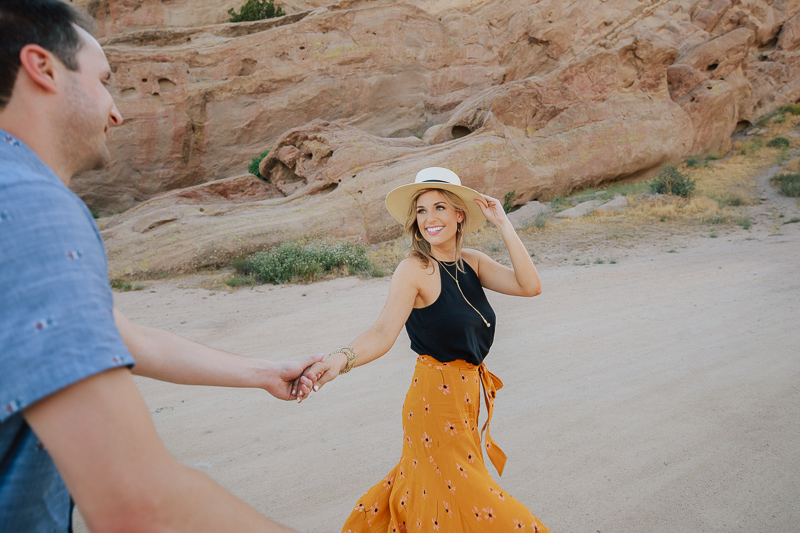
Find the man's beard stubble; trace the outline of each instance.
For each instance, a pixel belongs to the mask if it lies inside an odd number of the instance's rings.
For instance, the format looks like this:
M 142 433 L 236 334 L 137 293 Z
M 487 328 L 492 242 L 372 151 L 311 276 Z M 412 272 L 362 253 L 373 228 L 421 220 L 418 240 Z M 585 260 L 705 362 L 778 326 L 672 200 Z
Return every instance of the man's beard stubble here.
M 73 175 L 82 171 L 95 170 L 105 167 L 110 161 L 110 154 L 104 132 L 108 120 L 107 116 L 99 117 L 98 107 L 82 89 L 74 82 L 68 89 L 69 101 L 72 105 L 64 111 L 63 122 L 65 134 L 61 138 L 61 147 L 71 169 Z

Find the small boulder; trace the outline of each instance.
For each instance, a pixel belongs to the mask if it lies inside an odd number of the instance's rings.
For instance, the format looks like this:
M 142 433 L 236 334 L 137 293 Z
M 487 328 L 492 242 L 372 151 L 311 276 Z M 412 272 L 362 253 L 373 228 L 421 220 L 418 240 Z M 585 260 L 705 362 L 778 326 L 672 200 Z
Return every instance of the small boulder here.
M 617 195 L 611 200 L 596 208 L 595 211 L 603 213 L 617 213 L 628 209 L 630 205 L 627 197 L 621 195 Z
M 590 213 L 605 203 L 603 200 L 591 200 L 589 201 L 583 202 L 573 207 L 557 213 L 553 216 L 556 218 L 576 218 L 584 216 Z
M 519 209 L 508 214 L 508 217 L 515 229 L 520 229 L 525 227 L 532 223 L 540 216 L 547 217 L 551 217 L 553 213 L 553 209 L 549 205 L 541 203 L 537 201 L 532 201 L 527 203 Z

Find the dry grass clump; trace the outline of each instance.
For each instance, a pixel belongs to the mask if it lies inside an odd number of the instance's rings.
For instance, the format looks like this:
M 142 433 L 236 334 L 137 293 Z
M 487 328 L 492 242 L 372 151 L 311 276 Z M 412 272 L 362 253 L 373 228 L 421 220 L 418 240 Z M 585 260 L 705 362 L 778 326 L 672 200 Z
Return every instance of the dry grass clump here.
M 753 177 L 761 172 L 763 168 L 775 163 L 785 162 L 789 157 L 789 149 L 800 147 L 800 140 L 786 134 L 800 125 L 800 116 L 787 112 L 779 112 L 766 119 L 764 126 L 766 130 L 745 140 L 734 143 L 730 152 L 724 160 L 709 165 L 707 158 L 703 164 L 697 164 L 698 158 L 690 158 L 681 170 L 689 173 L 696 181 L 696 193 L 716 199 L 723 205 L 753 205 L 759 202 L 756 196 L 756 184 Z M 782 140 L 779 144 L 776 139 Z
M 479 229 L 465 236 L 464 247 L 472 248 L 483 251 L 486 253 L 496 252 L 501 250 L 505 250 L 505 246 L 499 232 L 489 223 L 485 223 Z
M 391 241 L 384 242 L 373 246 L 368 250 L 367 255 L 374 268 L 382 270 L 384 272 L 392 272 L 396 267 L 407 255 L 409 248 L 409 237 L 404 235 Z
M 752 177 L 767 163 L 760 158 L 752 158 L 739 155 L 732 155 L 725 163 L 691 170 L 691 175 L 696 181 L 696 195 L 717 198 L 724 204 L 735 205 L 753 205 L 759 202 L 756 196 L 756 184 Z
M 782 169 L 783 172 L 792 173 L 796 173 L 800 172 L 800 158 L 796 158 L 791 161 L 785 165 Z
M 639 197 L 631 201 L 631 207 L 620 216 L 651 221 L 656 220 L 662 221 L 682 219 L 698 222 L 717 222 L 733 215 L 726 208 L 722 208 L 717 201 L 706 196 L 697 195 L 689 198 L 683 198 L 671 196 Z

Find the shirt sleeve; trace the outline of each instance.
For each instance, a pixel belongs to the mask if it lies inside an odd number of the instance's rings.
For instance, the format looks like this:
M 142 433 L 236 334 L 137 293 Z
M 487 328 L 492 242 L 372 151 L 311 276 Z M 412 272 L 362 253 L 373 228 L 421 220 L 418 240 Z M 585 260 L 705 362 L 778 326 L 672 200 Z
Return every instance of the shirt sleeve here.
M 41 182 L 24 182 L 0 189 L 0 329 L 0 424 L 12 415 L 54 392 L 92 375 L 116 367 L 134 365 L 133 358 L 122 341 L 113 319 L 113 300 L 107 276 L 107 264 L 104 245 L 90 213 L 80 199 L 60 184 Z

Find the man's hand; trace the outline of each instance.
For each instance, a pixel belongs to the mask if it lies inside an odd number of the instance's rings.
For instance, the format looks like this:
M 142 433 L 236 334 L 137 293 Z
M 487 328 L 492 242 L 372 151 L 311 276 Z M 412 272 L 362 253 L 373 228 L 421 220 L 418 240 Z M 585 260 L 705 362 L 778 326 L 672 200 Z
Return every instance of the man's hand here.
M 300 361 L 282 361 L 273 363 L 265 373 L 262 388 L 278 399 L 287 400 L 301 399 L 308 396 L 317 380 L 316 375 L 307 369 L 322 360 L 324 354 L 312 355 Z
M 347 358 L 345 354 L 338 352 L 326 357 L 320 357 L 309 367 L 305 369 L 302 378 L 305 379 L 313 380 L 313 390 L 317 391 L 326 383 L 336 378 L 341 370 L 346 366 Z M 309 395 L 305 394 L 297 397 L 299 403 Z

